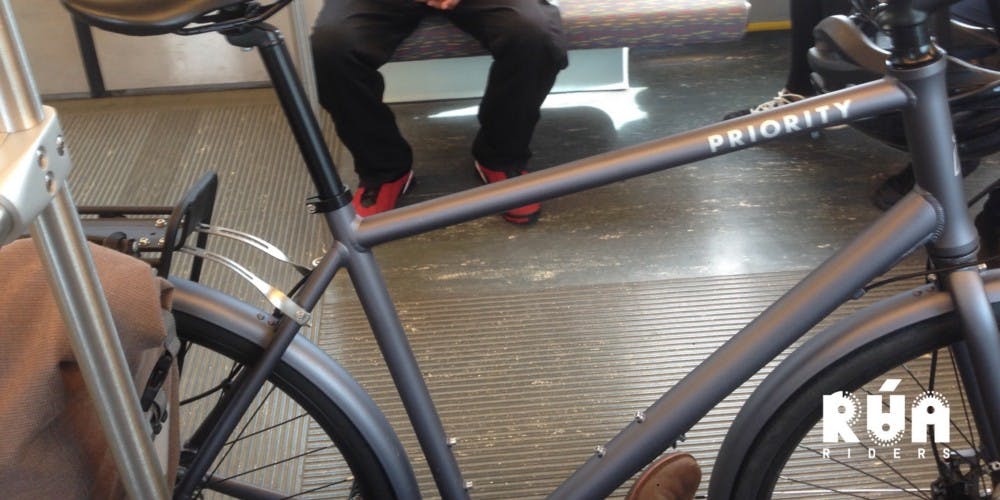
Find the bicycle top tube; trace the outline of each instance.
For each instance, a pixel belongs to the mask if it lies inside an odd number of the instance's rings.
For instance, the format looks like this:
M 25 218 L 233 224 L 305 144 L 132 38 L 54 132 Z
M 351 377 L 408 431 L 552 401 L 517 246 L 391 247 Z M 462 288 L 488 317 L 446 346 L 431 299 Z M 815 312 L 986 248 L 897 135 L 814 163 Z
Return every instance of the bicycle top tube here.
M 775 109 L 714 124 L 654 141 L 575 161 L 518 177 L 407 206 L 365 218 L 358 225 L 356 237 L 361 246 L 369 247 L 496 213 L 526 204 L 577 192 L 744 149 L 792 135 L 806 133 L 857 119 L 904 108 L 912 104 L 912 93 L 892 77 L 879 80 L 808 99 Z

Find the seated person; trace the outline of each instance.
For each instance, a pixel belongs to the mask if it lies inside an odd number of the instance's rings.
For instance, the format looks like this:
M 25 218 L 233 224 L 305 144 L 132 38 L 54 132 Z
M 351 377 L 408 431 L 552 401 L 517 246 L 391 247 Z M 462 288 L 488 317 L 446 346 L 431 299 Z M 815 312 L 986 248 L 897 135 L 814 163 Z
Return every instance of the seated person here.
M 557 6 L 544 0 L 325 0 L 311 38 L 320 102 L 333 118 L 339 137 L 353 155 L 360 184 L 354 195 L 353 204 L 359 215 L 368 216 L 395 208 L 412 181 L 412 150 L 400 133 L 391 110 L 383 101 L 384 81 L 377 69 L 388 61 L 401 42 L 412 33 L 424 16 L 438 10 L 450 21 L 477 39 L 494 57 L 479 110 L 480 129 L 472 146 L 474 167 L 485 182 L 495 182 L 525 173 L 530 155 L 529 143 L 540 114 L 540 107 L 551 88 L 558 72 L 567 66 L 567 46 Z M 502 217 L 515 224 L 528 224 L 537 220 L 541 206 L 537 203 L 507 211 Z

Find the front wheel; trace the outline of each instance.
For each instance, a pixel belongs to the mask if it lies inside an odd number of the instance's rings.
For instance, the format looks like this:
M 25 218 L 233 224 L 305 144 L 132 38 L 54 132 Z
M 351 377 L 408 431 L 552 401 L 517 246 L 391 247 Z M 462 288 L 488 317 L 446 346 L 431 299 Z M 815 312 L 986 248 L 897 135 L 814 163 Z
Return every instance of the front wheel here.
M 993 485 L 981 450 L 982 446 L 953 356 L 960 330 L 956 316 L 949 314 L 906 327 L 860 348 L 806 382 L 771 415 L 742 460 L 729 460 L 729 464 L 716 464 L 716 474 L 736 474 L 731 498 L 990 498 Z M 927 418 L 935 412 L 948 415 L 948 439 L 920 422 L 944 421 Z M 928 442 L 914 442 L 913 427 L 922 428 Z M 915 422 L 914 412 L 924 412 Z M 947 400 L 947 408 L 936 402 Z

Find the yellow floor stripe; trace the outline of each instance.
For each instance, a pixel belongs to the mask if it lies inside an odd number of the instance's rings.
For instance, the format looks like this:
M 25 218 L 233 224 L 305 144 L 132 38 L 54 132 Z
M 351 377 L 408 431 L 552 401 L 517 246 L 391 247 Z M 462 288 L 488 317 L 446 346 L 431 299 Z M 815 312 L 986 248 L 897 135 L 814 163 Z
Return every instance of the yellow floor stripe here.
M 747 31 L 750 32 L 769 31 L 788 30 L 791 28 L 791 20 L 785 20 L 783 21 L 771 21 L 753 22 L 748 24 Z

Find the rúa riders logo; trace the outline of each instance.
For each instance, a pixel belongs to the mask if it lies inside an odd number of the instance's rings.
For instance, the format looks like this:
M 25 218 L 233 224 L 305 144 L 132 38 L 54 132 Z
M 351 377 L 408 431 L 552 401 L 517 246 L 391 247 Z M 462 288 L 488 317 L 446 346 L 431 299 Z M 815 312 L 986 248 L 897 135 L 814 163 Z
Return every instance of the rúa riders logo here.
M 927 443 L 932 439 L 934 443 L 948 443 L 950 439 L 950 410 L 947 398 L 935 391 L 925 391 L 917 395 L 908 406 L 906 395 L 893 393 L 900 385 L 901 379 L 887 379 L 876 394 L 866 394 L 864 408 L 856 396 L 842 391 L 823 396 L 823 415 L 822 420 L 823 442 L 827 444 L 842 443 L 862 443 L 855 430 L 864 413 L 867 455 L 870 459 L 881 454 L 876 447 L 890 448 L 894 458 L 899 458 L 900 449 L 896 447 L 903 441 L 906 431 L 908 413 L 910 427 L 909 438 L 911 443 Z M 926 458 L 926 451 L 922 448 L 917 448 L 917 458 Z M 824 447 L 823 456 L 828 459 L 831 451 Z M 849 459 L 852 450 L 848 447 L 846 452 Z M 950 450 L 946 446 L 942 453 L 949 454 Z

